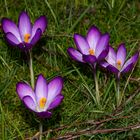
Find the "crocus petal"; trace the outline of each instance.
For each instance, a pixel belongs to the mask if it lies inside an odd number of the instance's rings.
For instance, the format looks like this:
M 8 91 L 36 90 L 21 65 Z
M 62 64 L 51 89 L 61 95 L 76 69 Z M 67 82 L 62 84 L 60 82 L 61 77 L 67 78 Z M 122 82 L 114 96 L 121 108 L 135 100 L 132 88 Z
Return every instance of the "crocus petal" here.
M 40 38 L 42 34 L 42 33 L 41 29 L 37 29 L 36 32 L 31 40 L 30 44 L 31 43 L 33 45 L 35 45 L 37 43 Z
M 27 108 L 31 110 L 32 111 L 36 112 L 36 105 L 34 101 L 31 97 L 32 96 L 24 96 L 22 100 Z
M 48 111 L 44 112 L 36 112 L 37 115 L 41 118 L 50 118 L 52 115 L 52 113 Z
M 47 101 L 46 108 L 48 108 L 50 104 L 54 101 L 55 97 L 59 95 L 60 94 L 63 87 L 63 80 L 59 75 L 57 78 L 56 76 L 53 80 L 52 79 L 48 85 L 48 92 Z
M 106 59 L 105 58 L 108 54 L 109 48 L 108 50 L 108 46 L 107 49 L 101 52 L 101 53 L 98 57 L 98 62 L 104 60 L 102 59 Z
M 76 61 L 83 62 L 84 63 L 82 56 L 82 54 L 78 51 L 71 47 L 70 46 L 67 50 L 68 53 L 72 59 Z
M 37 79 L 35 89 L 36 98 L 37 102 L 39 102 L 41 98 L 46 98 L 47 100 L 47 95 L 48 89 L 46 80 L 42 74 L 40 74 Z
M 139 56 L 139 53 L 136 53 L 136 54 L 132 56 L 129 60 L 127 60 L 123 67 L 121 71 L 123 73 L 125 73 L 131 70 L 132 70 L 132 69 L 134 65 L 137 61 Z
M 105 68 L 110 64 L 108 63 L 104 61 L 105 62 L 101 62 L 100 65 L 104 68 Z
M 103 35 L 102 36 L 98 42 L 95 52 L 96 57 L 98 57 L 101 53 L 102 51 L 106 49 L 106 47 L 108 47 L 109 40 L 110 38 L 108 33 L 107 33 Z
M 35 96 L 34 92 L 31 87 L 27 84 L 23 82 L 18 82 L 20 83 L 17 83 L 16 87 L 16 91 L 18 95 L 21 100 L 26 96 L 30 96 L 35 102 Z
M 110 64 L 114 66 L 116 65 L 116 54 L 114 50 L 114 47 L 113 49 L 110 45 L 109 47 L 109 51 L 108 54 L 106 58 L 106 61 Z
M 87 54 L 85 55 L 89 54 L 89 48 L 90 48 L 85 38 L 78 34 L 74 34 L 74 40 L 76 45 L 78 49 L 82 54 Z
M 56 96 L 53 102 L 49 105 L 48 110 L 50 110 L 56 107 L 61 103 L 64 98 L 64 96 L 63 95 L 59 95 L 57 96 Z
M 107 69 L 113 73 L 118 74 L 119 72 L 119 70 L 113 66 L 112 65 L 108 65 L 107 68 Z
M 40 29 L 42 33 L 44 32 L 47 26 L 47 18 L 44 16 L 40 16 L 35 22 L 32 29 L 32 36 L 34 36 L 38 28 L 39 29 Z M 32 37 L 31 36 L 31 38 L 32 38 Z
M 32 44 L 28 43 L 20 43 L 19 45 L 18 43 L 18 48 L 19 48 L 23 51 L 28 51 L 34 46 Z
M 15 34 L 14 36 L 11 32 L 7 32 L 9 33 L 6 33 L 6 39 L 10 45 L 11 44 L 13 46 L 17 46 L 20 42 L 18 40 L 15 36 Z
M 83 55 L 83 60 L 88 63 L 93 64 L 95 63 L 97 59 L 96 58 L 95 56 L 91 55 Z
M 7 33 L 11 32 L 18 40 L 20 42 L 21 42 L 20 33 L 19 35 L 19 30 L 14 22 L 6 18 L 3 18 L 2 21 L 2 27 L 4 32 Z
M 24 42 L 24 35 L 29 34 L 31 35 L 31 25 L 30 18 L 26 12 L 22 12 L 19 17 L 19 19 L 18 24 L 21 37 Z
M 91 49 L 93 49 L 95 52 L 95 49 L 99 40 L 101 36 L 101 34 L 97 27 L 96 26 L 92 26 L 89 30 L 87 36 L 87 41 Z
M 115 61 L 121 61 L 121 67 L 122 67 L 125 61 L 126 57 L 126 49 L 124 44 L 120 44 L 117 51 L 117 60 Z

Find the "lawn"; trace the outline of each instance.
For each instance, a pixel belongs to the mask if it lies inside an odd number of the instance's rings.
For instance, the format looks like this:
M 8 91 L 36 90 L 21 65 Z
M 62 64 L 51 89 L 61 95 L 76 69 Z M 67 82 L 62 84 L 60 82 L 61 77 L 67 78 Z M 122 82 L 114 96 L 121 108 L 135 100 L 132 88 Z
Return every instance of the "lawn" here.
M 121 76 L 120 83 L 120 93 L 124 94 L 121 104 L 118 108 L 116 105 L 116 82 L 114 74 L 98 66 L 97 69 L 97 75 L 99 87 L 100 99 L 100 107 L 95 104 L 94 98 L 96 93 L 93 75 L 93 71 L 88 64 L 79 63 L 71 59 L 67 52 L 68 47 L 72 47 L 76 48 L 74 41 L 73 36 L 76 33 L 86 36 L 89 28 L 93 25 L 97 26 L 102 33 L 108 32 L 110 35 L 110 45 L 116 50 L 120 43 L 125 43 L 127 51 L 127 58 L 129 58 L 139 50 L 140 42 L 140 2 L 136 0 L 131 1 L 127 0 L 55 0 L 5 0 L 0 2 L 0 7 L 1 11 L 0 18 L 6 17 L 11 19 L 17 23 L 19 14 L 23 11 L 27 12 L 31 19 L 32 23 L 40 16 L 43 15 L 47 16 L 48 24 L 47 29 L 39 41 L 32 49 L 34 75 L 36 81 L 38 74 L 43 74 L 45 78 L 49 81 L 54 77 L 59 75 L 63 77 L 64 81 L 64 86 L 62 92 L 64 99 L 60 105 L 52 111 L 53 114 L 51 118 L 41 120 L 43 125 L 43 139 L 46 140 L 56 139 L 63 140 L 72 139 L 89 140 L 93 139 L 102 140 L 140 139 L 140 78 L 140 74 L 139 70 L 140 66 L 140 61 L 136 64 L 132 71 Z M 30 83 L 30 71 L 25 53 L 16 47 L 12 47 L 6 42 L 4 34 L 1 28 L 0 33 L 0 128 L 0 140 L 29 140 L 38 139 L 39 131 L 39 123 L 40 119 L 32 112 L 26 108 L 19 98 L 16 92 L 16 84 L 20 81 L 25 81 Z

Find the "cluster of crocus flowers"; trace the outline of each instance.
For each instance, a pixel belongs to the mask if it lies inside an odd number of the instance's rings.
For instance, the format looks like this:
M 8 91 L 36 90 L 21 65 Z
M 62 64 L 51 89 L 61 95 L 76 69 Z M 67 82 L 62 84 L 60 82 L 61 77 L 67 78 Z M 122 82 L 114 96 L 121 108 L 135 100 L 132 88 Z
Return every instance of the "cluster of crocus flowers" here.
M 134 66 L 138 59 L 139 53 L 137 53 L 128 60 L 126 62 L 126 49 L 124 44 L 120 44 L 118 48 L 117 52 L 116 54 L 114 50 L 109 44 L 109 38 L 110 38 L 108 33 L 102 34 L 101 33 L 97 27 L 93 26 L 89 29 L 89 30 L 86 37 L 84 37 L 78 34 L 74 34 L 74 39 L 77 49 L 75 49 L 71 47 L 68 48 L 68 53 L 72 59 L 83 63 L 88 63 L 93 69 L 95 83 L 96 89 L 96 101 L 99 105 L 100 103 L 100 97 L 99 93 L 98 84 L 96 76 L 96 65 L 98 64 L 114 73 L 116 73 L 115 74 L 117 78 L 118 90 L 117 89 L 118 93 L 117 94 L 119 94 L 119 81 L 121 73 L 125 73 L 131 70 Z M 118 95 L 117 100 L 120 100 L 119 95 Z M 117 101 L 117 104 L 120 104 L 120 101 Z
M 52 79 L 48 84 L 45 78 L 40 74 L 37 79 L 35 87 L 35 89 L 31 89 L 33 88 L 28 84 L 24 82 L 21 82 L 17 83 L 16 90 L 19 97 L 23 102 L 28 109 L 36 113 L 39 117 L 43 118 L 47 118 L 51 117 L 52 113 L 48 110 L 51 110 L 58 106 L 62 101 L 64 97 L 63 96 L 61 92 L 62 92 L 63 84 L 63 79 L 59 76 Z
M 42 34 L 45 30 L 47 26 L 47 20 L 45 16 L 40 16 L 35 22 L 33 26 L 32 25 L 30 19 L 30 18 L 26 12 L 21 12 L 21 13 L 18 20 L 18 26 L 11 20 L 7 18 L 3 18 L 2 21 L 2 28 L 5 34 L 6 39 L 9 44 L 13 46 L 16 46 L 25 51 L 27 51 L 33 47 L 37 42 L 40 38 Z

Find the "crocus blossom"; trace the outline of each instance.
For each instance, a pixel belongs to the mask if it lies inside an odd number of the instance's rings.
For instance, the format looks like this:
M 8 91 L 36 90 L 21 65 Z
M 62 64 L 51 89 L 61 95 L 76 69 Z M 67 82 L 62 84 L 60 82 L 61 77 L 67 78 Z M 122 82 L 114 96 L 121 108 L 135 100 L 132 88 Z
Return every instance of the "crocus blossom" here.
M 51 117 L 52 113 L 49 111 L 51 110 L 59 105 L 62 101 L 64 97 L 61 92 L 63 87 L 63 82 L 62 78 L 58 76 L 53 79 L 48 83 L 47 82 L 45 78 L 40 74 L 37 79 L 34 91 L 31 87 L 31 86 L 26 83 L 22 82 L 17 83 L 16 88 L 17 93 L 19 97 L 24 103 L 27 108 L 32 111 L 36 113 L 39 117 L 43 118 L 47 118 Z
M 86 37 L 84 37 L 78 34 L 74 34 L 74 39 L 77 49 L 77 50 L 71 47 L 69 47 L 67 51 L 71 58 L 77 61 L 85 63 L 94 64 L 97 62 L 99 62 L 105 58 L 107 56 L 108 52 L 108 48 L 109 38 L 110 38 L 108 33 L 102 34 L 101 33 L 97 27 L 93 26 L 89 29 L 89 30 Z
M 21 49 L 25 51 L 26 51 L 32 48 L 40 38 L 42 34 L 45 30 L 47 26 L 47 20 L 45 16 L 40 16 L 35 22 L 33 26 L 32 25 L 30 19 L 30 18 L 26 12 L 21 12 L 21 13 L 18 20 L 18 26 L 11 20 L 7 18 L 3 18 L 2 21 L 2 28 L 5 34 L 6 38 L 6 39 L 10 45 L 19 47 Z
M 124 44 L 120 44 L 117 50 L 117 52 L 115 52 L 113 48 L 110 46 L 109 45 L 109 50 L 108 54 L 105 59 L 107 61 L 105 62 L 104 62 L 100 65 L 103 66 L 105 68 L 106 68 L 117 75 L 117 78 L 119 78 L 121 73 L 125 73 L 130 71 L 135 66 L 133 65 L 137 62 L 139 55 L 139 53 L 138 52 L 129 59 L 126 62 L 126 49 Z

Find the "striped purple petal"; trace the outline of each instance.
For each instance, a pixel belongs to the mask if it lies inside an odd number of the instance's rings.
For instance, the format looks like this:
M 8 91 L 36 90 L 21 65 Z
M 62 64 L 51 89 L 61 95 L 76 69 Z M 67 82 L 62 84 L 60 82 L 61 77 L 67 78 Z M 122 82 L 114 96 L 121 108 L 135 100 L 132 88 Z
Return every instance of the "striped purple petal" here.
M 83 55 L 83 60 L 88 63 L 93 64 L 97 61 L 96 57 L 92 55 Z
M 109 40 L 110 38 L 108 33 L 107 33 L 103 35 L 102 36 L 98 42 L 95 52 L 96 57 L 98 57 L 102 52 L 102 51 L 106 49 L 106 46 L 107 48 L 109 44 Z
M 97 62 L 103 61 L 108 54 L 109 48 L 107 46 L 107 49 L 102 51 L 100 55 L 99 55 L 97 59 L 99 61 Z
M 19 19 L 18 23 L 20 34 L 23 42 L 24 40 L 24 36 L 27 34 L 31 35 L 31 31 L 32 33 L 31 28 L 32 30 L 30 18 L 26 12 L 22 12 L 19 17 Z
M 56 107 L 61 103 L 64 98 L 65 97 L 61 94 L 57 96 L 56 96 L 52 103 L 49 105 L 48 110 L 50 110 Z
M 27 84 L 23 82 L 18 82 L 16 86 L 16 91 L 18 95 L 21 100 L 26 96 L 30 96 L 35 102 L 35 96 L 34 92 L 31 87 Z
M 19 43 L 20 45 L 20 43 L 16 37 L 15 38 L 15 34 L 14 36 L 11 32 L 7 32 L 9 33 L 6 33 L 6 39 L 9 44 L 13 46 L 17 46 Z
M 81 53 L 86 55 L 89 54 L 89 50 L 90 48 L 85 38 L 78 34 L 74 34 L 74 39 L 76 46 Z
M 19 30 L 17 26 L 14 22 L 9 19 L 5 18 L 3 18 L 2 21 L 2 26 L 3 30 L 7 35 L 7 33 L 11 33 L 17 38 L 19 42 L 21 42 L 21 38 L 19 32 Z
M 37 29 L 36 32 L 33 37 L 30 43 L 33 45 L 35 45 L 38 41 L 40 38 L 42 34 L 42 33 L 41 29 Z
M 52 115 L 52 113 L 48 111 L 43 111 L 45 112 L 36 112 L 37 116 L 39 116 L 41 118 L 50 118 Z
M 76 61 L 83 62 L 84 63 L 82 56 L 82 54 L 78 51 L 71 47 L 70 46 L 67 50 L 68 53 L 72 59 Z
M 39 28 L 41 31 L 42 34 L 45 30 L 47 26 L 47 18 L 44 16 L 40 16 L 35 22 L 32 29 L 32 37 L 30 38 L 34 38 L 33 37 Z
M 107 68 L 108 70 L 115 74 L 118 74 L 119 72 L 119 70 L 115 67 L 111 65 L 108 65 Z
M 36 104 L 32 98 L 30 97 L 32 96 L 24 96 L 22 100 L 27 108 L 32 111 L 36 112 Z
M 91 49 L 93 49 L 95 51 L 97 44 L 101 36 L 101 34 L 97 27 L 96 26 L 92 26 L 89 30 L 87 36 L 87 41 Z
M 39 103 L 40 99 L 45 98 L 47 99 L 48 92 L 48 88 L 46 80 L 42 74 L 40 74 L 37 79 L 36 81 L 35 92 L 37 102 Z
M 63 79 L 59 76 L 57 77 L 56 77 L 50 81 L 50 83 L 48 85 L 48 91 L 47 102 L 46 106 L 48 107 L 46 107 L 47 109 L 52 102 L 53 102 L 56 97 L 57 96 L 62 93 L 61 92 L 61 91 L 63 87 Z
M 126 49 L 124 44 L 120 44 L 118 48 L 117 53 L 116 61 L 121 61 L 121 67 L 122 67 L 125 61 L 126 57 Z
M 139 57 L 139 53 L 137 53 L 134 55 L 128 60 L 126 62 L 121 70 L 122 73 L 125 73 L 131 70 L 132 70 L 132 69 L 134 65 L 137 61 Z

